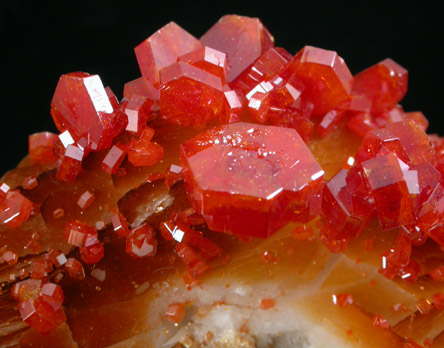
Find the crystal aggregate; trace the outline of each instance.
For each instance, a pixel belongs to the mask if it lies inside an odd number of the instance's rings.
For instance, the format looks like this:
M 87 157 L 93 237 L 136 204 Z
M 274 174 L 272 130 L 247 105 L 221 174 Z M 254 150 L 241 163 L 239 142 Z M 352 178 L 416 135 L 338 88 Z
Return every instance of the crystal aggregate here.
M 441 282 L 444 278 L 442 266 L 426 272 L 414 258 L 414 250 L 431 240 L 444 250 L 444 143 L 439 137 L 426 135 L 428 121 L 421 112 L 405 112 L 399 104 L 407 91 L 409 72 L 392 60 L 386 59 L 353 76 L 345 62 L 336 52 L 306 45 L 295 56 L 274 44 L 274 38 L 259 19 L 230 15 L 223 17 L 198 40 L 174 22 L 169 23 L 138 45 L 135 52 L 142 76 L 124 85 L 124 97 L 120 102 L 109 87 L 103 86 L 99 76 L 79 71 L 60 76 L 51 104 L 51 114 L 60 135 L 44 132 L 29 136 L 29 158 L 34 164 L 54 163 L 57 180 L 73 183 L 89 169 L 88 160 L 98 154 L 100 175 L 125 175 L 125 168 L 154 166 L 162 163 L 168 154 L 156 139 L 159 121 L 174 127 L 191 127 L 200 132 L 180 145 L 180 164 L 171 164 L 160 176 L 170 190 L 183 180 L 192 211 L 172 216 L 156 230 L 148 224 L 130 225 L 123 213 L 117 210 L 110 214 L 109 221 L 117 237 L 124 240 L 126 254 L 135 259 L 156 256 L 158 241 L 173 243 L 175 254 L 186 267 L 185 277 L 197 283 L 201 275 L 212 268 L 211 261 L 224 256 L 222 248 L 195 227 L 204 224 L 212 231 L 233 234 L 240 239 L 267 238 L 289 223 L 300 224 L 291 231 L 293 240 L 312 240 L 318 237 L 331 252 L 344 251 L 350 241 L 361 234 L 373 220 L 377 220 L 383 234 L 394 230 L 397 237 L 392 247 L 382 254 L 380 273 L 387 278 L 415 282 L 422 276 Z M 81 280 L 86 277 L 84 266 L 99 263 L 107 254 L 106 243 L 95 227 L 76 219 L 66 221 L 64 228 L 65 243 L 78 248 L 74 257 L 53 249 L 31 263 L 29 278 L 15 283 L 11 291 L 24 321 L 40 333 L 49 333 L 66 321 L 63 305 L 63 287 L 48 280 L 53 269 L 64 270 L 72 279 Z M 327 138 L 342 128 L 346 129 L 362 139 L 355 156 L 338 172 L 328 178 L 308 146 L 312 137 Z M 0 223 L 14 230 L 31 220 L 37 203 L 32 201 L 32 192 L 39 189 L 39 176 L 30 176 L 13 190 L 6 183 L 0 186 Z M 173 323 L 180 323 L 186 314 L 183 303 L 171 303 L 165 315 Z M 93 204 L 96 195 L 87 189 L 78 193 L 77 207 L 86 213 Z M 341 308 L 355 303 L 350 294 L 336 294 L 332 300 Z M 381 314 L 374 314 L 373 326 L 388 330 L 391 326 Z M 2 260 L 12 265 L 19 259 L 13 250 L 3 250 Z M 439 309 L 444 307 L 443 293 L 436 293 L 429 305 Z M 318 218 L 319 233 L 303 224 Z M 365 249 L 371 251 L 374 242 L 368 239 Z M 263 309 L 271 309 L 274 305 L 261 305 Z

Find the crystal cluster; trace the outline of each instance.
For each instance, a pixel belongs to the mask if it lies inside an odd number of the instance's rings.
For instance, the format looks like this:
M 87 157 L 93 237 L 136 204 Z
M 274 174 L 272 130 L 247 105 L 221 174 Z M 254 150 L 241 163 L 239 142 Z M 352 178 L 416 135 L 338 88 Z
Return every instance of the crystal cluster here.
M 411 282 L 423 275 L 439 282 L 444 279 L 443 265 L 424 272 L 412 256 L 414 249 L 434 240 L 444 251 L 444 142 L 438 137 L 425 134 L 428 122 L 421 112 L 405 112 L 399 103 L 407 91 L 408 71 L 389 58 L 353 76 L 345 62 L 336 52 L 306 45 L 294 55 L 274 44 L 274 38 L 259 19 L 227 14 L 198 39 L 171 21 L 134 48 L 142 76 L 125 84 L 122 100 L 118 100 L 110 88 L 103 86 L 99 76 L 79 71 L 61 75 L 51 103 L 51 115 L 60 134 L 38 133 L 29 136 L 29 161 L 48 170 L 45 185 L 61 185 L 68 182 L 75 186 L 75 206 L 82 218 L 69 218 L 70 210 L 53 206 L 49 216 L 40 185 L 42 171 L 26 175 L 15 187 L 0 184 L 0 223 L 12 229 L 32 228 L 34 218 L 42 217 L 43 228 L 54 228 L 47 219 L 60 220 L 56 226 L 72 254 L 52 249 L 42 250 L 37 234 L 26 245 L 28 255 L 39 254 L 21 276 L 24 280 L 13 285 L 12 295 L 19 303 L 19 310 L 24 321 L 41 333 L 51 332 L 66 320 L 62 305 L 64 296 L 61 286 L 48 280 L 55 269 L 62 278 L 64 273 L 76 280 L 85 279 L 88 269 L 108 256 L 105 252 L 108 241 L 100 231 L 108 225 L 134 263 L 148 257 L 156 261 L 158 245 L 168 245 L 185 270 L 182 278 L 190 288 L 211 268 L 213 260 L 225 257 L 222 248 L 204 233 L 205 229 L 235 235 L 244 242 L 254 238 L 267 238 L 289 223 L 297 223 L 291 230 L 291 239 L 311 241 L 318 237 L 333 252 L 341 251 L 376 218 L 383 234 L 395 229 L 398 238 L 382 256 L 381 274 L 391 279 L 399 277 Z M 131 219 L 117 206 L 100 205 L 103 220 L 85 222 L 89 213 L 100 201 L 101 185 L 97 190 L 74 184 L 92 179 L 91 172 L 114 189 L 119 186 L 117 178 L 129 172 L 144 173 L 144 167 L 161 167 L 149 173 L 145 183 L 154 185 L 161 178 L 163 187 L 172 191 L 183 181 L 191 208 L 178 212 L 156 225 Z M 341 127 L 363 139 L 355 155 L 334 176 L 327 176 L 310 150 L 310 140 L 327 138 Z M 166 318 L 177 325 L 185 316 L 185 303 L 171 303 L 166 310 Z M 24 254 L 5 247 L 1 249 L 1 261 L 14 266 Z M 166 125 L 177 132 L 191 135 L 182 141 L 179 149 L 167 151 L 170 139 L 175 144 L 177 135 L 165 136 Z M 355 304 L 351 294 L 335 294 L 332 299 L 340 308 Z M 388 329 L 389 323 L 379 313 L 373 319 L 374 327 Z M 443 293 L 436 293 L 433 298 L 435 308 L 444 308 Z M 266 252 L 261 256 L 263 262 L 273 262 L 280 257 Z M 262 299 L 261 309 L 274 308 L 274 299 Z M 315 228 L 303 224 L 320 217 Z M 365 242 L 365 251 L 373 250 L 373 240 Z M 172 160 L 179 153 L 180 166 Z

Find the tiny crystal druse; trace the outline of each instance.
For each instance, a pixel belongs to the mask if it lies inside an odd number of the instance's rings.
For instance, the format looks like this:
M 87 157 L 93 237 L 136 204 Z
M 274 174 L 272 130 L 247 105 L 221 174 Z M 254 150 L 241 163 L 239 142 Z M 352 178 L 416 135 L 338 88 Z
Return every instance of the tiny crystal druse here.
M 60 134 L 42 132 L 29 136 L 28 169 L 8 178 L 0 187 L 0 233 L 12 230 L 27 236 L 22 243 L 6 243 L 1 252 L 2 260 L 12 265 L 25 256 L 38 255 L 15 281 L 10 294 L 19 302 L 18 308 L 24 321 L 40 333 L 48 333 L 66 321 L 63 288 L 56 283 L 65 274 L 78 281 L 85 278 L 85 267 L 96 264 L 109 255 L 100 231 L 110 225 L 116 237 L 125 240 L 125 252 L 133 258 L 156 258 L 158 243 L 174 243 L 173 253 L 186 265 L 184 279 L 189 287 L 195 285 L 201 275 L 211 268 L 210 261 L 223 257 L 223 249 L 194 226 L 205 226 L 211 230 L 235 235 L 246 242 L 252 238 L 268 238 L 289 223 L 299 224 L 293 238 L 311 240 L 318 237 L 331 252 L 345 251 L 350 240 L 360 235 L 375 218 L 383 232 L 397 230 L 397 238 L 382 256 L 380 273 L 390 279 L 400 278 L 412 283 L 423 277 L 444 280 L 442 267 L 425 271 L 412 256 L 412 250 L 432 241 L 444 248 L 444 179 L 443 141 L 438 137 L 425 134 L 428 122 L 421 112 L 405 112 L 399 103 L 407 91 L 407 71 L 389 58 L 353 76 L 342 58 L 335 52 L 305 45 L 295 56 L 275 45 L 273 37 L 258 19 L 229 15 L 222 18 L 198 40 L 175 23 L 167 24 L 136 47 L 135 52 L 142 76 L 125 84 L 123 100 L 119 101 L 109 87 L 104 87 L 99 77 L 81 71 L 61 75 L 51 103 L 51 114 Z M 157 228 L 143 221 L 128 223 L 128 215 L 119 210 L 118 200 L 126 194 L 125 177 L 136 177 L 144 174 L 144 184 L 164 180 L 167 190 L 183 180 L 185 184 L 189 208 L 174 213 Z M 334 136 L 345 129 L 351 137 L 361 138 L 361 143 L 354 157 L 345 162 L 340 170 L 327 176 L 310 149 L 311 144 Z M 180 303 L 171 303 L 165 315 L 176 324 L 184 318 L 186 308 Z M 65 190 L 75 198 L 63 208 L 55 205 L 52 193 Z M 32 229 L 52 232 L 58 242 L 49 243 Z M 349 294 L 339 294 L 335 299 L 341 307 L 354 302 Z M 375 317 L 374 325 L 388 329 L 384 317 Z M 442 306 L 444 295 L 436 293 L 433 300 L 437 308 Z M 316 220 L 316 231 L 304 224 Z M 170 139 L 170 147 L 162 143 L 157 139 Z M 274 306 L 264 302 L 266 309 Z M 371 240 L 365 247 L 371 249 Z

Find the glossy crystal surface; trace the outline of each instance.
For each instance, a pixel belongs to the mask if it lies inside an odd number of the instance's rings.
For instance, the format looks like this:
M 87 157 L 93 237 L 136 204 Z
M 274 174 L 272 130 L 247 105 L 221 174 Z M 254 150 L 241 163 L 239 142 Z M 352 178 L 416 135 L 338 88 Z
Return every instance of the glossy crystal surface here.
M 181 161 L 189 197 L 196 211 L 203 215 L 209 227 L 214 230 L 241 235 L 249 235 L 259 237 L 267 237 L 288 221 L 292 220 L 307 221 L 318 213 L 317 203 L 322 185 L 323 172 L 297 132 L 291 129 L 242 123 L 235 123 L 207 131 L 181 145 Z

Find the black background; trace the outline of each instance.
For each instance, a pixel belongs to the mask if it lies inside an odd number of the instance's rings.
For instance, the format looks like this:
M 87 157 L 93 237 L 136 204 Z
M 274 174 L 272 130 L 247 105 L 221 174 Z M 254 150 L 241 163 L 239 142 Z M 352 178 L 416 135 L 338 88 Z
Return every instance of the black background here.
M 389 56 L 409 70 L 409 91 L 402 104 L 407 111 L 422 110 L 431 121 L 430 131 L 444 134 L 444 128 L 439 128 L 444 98 L 444 54 L 441 49 L 444 31 L 439 1 L 427 2 L 389 1 L 382 3 L 371 1 L 340 2 L 302 1 L 291 1 L 295 8 L 290 8 L 287 2 L 269 1 L 263 3 L 240 1 L 233 3 L 219 0 L 202 2 L 192 1 L 182 1 L 177 4 L 170 1 L 152 0 L 143 2 L 89 1 L 60 1 L 56 3 L 45 1 L 15 1 L 1 0 L 1 74 L 2 96 L 0 110 L 1 119 L 0 154 L 0 174 L 16 165 L 19 159 L 27 154 L 27 134 L 45 130 L 56 131 L 49 114 L 49 105 L 60 74 L 78 70 L 99 74 L 105 85 L 109 85 L 120 99 L 124 83 L 140 76 L 133 49 L 138 44 L 172 19 L 198 38 L 224 14 L 236 13 L 260 18 L 274 36 L 277 44 L 295 54 L 302 46 L 308 44 L 337 51 L 345 60 L 353 74 Z

